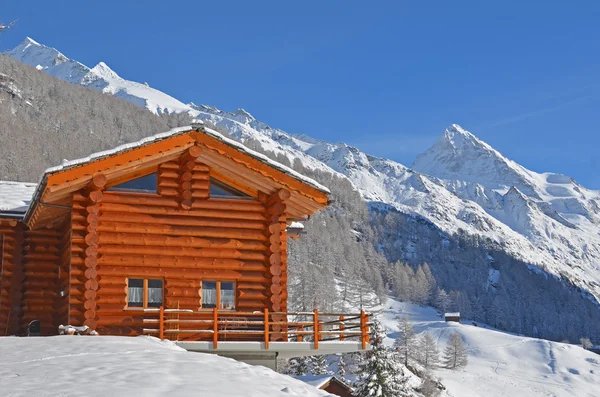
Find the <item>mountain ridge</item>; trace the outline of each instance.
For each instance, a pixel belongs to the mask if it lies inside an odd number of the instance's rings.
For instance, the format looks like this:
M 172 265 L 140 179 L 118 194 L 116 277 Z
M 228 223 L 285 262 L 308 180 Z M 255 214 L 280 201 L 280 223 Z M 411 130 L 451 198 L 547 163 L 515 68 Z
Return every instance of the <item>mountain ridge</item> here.
M 57 50 L 40 44 L 29 38 L 14 49 L 5 54 L 69 82 L 97 89 L 140 105 L 156 114 L 184 112 L 226 129 L 237 140 L 287 158 L 291 164 L 298 160 L 305 168 L 346 177 L 361 194 L 364 200 L 376 207 L 379 203 L 409 215 L 423 217 L 450 235 L 462 232 L 488 240 L 511 256 L 529 263 L 590 293 L 597 302 L 600 298 L 600 202 L 600 192 L 587 189 L 569 177 L 559 174 L 533 172 L 506 157 L 465 129 L 456 124 L 450 125 L 432 147 L 417 157 L 411 168 L 389 159 L 372 156 L 344 143 L 331 143 L 301 134 L 289 134 L 260 121 L 242 108 L 230 113 L 205 105 L 186 104 L 144 84 L 125 80 L 102 62 L 91 68 L 68 58 Z

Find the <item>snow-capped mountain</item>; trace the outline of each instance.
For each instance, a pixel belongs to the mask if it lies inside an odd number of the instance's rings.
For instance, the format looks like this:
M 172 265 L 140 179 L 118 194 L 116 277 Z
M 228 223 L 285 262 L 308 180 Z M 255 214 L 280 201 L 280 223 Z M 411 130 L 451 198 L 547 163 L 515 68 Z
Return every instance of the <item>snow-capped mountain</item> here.
M 120 77 L 103 62 L 98 63 L 95 67 L 90 68 L 74 60 L 69 59 L 57 50 L 40 44 L 28 37 L 20 45 L 4 54 L 63 80 L 99 90 L 134 103 L 147 109 L 156 114 L 193 111 L 191 107 L 162 92 L 152 88 L 146 84 L 129 81 Z
M 487 144 L 457 125 L 450 126 L 433 146 L 417 158 L 411 169 L 391 160 L 371 156 L 343 143 L 330 143 L 303 135 L 290 134 L 269 126 L 242 109 L 229 113 L 206 105 L 185 104 L 144 84 L 124 80 L 102 62 L 91 68 L 66 57 L 55 49 L 47 47 L 27 38 L 24 42 L 5 54 L 69 82 L 95 88 L 145 107 L 155 113 L 185 112 L 226 129 L 238 140 L 288 158 L 292 164 L 299 161 L 306 168 L 335 174 L 348 178 L 373 208 L 393 208 L 405 214 L 427 220 L 449 236 L 461 232 L 489 241 L 511 256 L 570 282 L 600 299 L 600 192 L 589 190 L 564 175 L 533 172 L 506 158 Z

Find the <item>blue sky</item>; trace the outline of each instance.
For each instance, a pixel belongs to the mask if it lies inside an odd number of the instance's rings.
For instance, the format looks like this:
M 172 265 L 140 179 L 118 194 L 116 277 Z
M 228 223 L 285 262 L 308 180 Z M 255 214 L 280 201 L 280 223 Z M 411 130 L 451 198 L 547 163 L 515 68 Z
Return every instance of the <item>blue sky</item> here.
M 0 21 L 19 19 L 14 29 L 0 36 L 0 51 L 15 47 L 27 35 L 91 67 L 102 60 L 124 78 L 143 81 L 183 101 L 213 105 L 226 110 L 245 109 L 274 127 L 331 141 L 343 141 L 375 155 L 391 158 L 409 166 L 417 154 L 427 149 L 451 122 L 460 124 L 514 160 L 536 171 L 551 171 L 569 174 L 588 187 L 600 189 L 600 97 L 598 93 L 600 86 L 600 1 L 392 1 L 364 2 L 212 1 L 111 1 L 94 2 L 11 0 L 0 9 Z

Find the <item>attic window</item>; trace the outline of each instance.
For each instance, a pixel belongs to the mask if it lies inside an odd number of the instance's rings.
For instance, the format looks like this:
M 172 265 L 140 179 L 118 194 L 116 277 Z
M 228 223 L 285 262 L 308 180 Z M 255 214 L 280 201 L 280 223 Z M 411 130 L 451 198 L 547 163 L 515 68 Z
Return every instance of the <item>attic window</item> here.
M 250 196 L 228 185 L 213 178 L 210 178 L 210 197 L 231 198 L 250 198 Z
M 134 179 L 128 181 L 111 187 L 106 190 L 121 191 L 131 191 L 148 192 L 155 193 L 157 190 L 157 173 L 153 173 L 148 175 Z

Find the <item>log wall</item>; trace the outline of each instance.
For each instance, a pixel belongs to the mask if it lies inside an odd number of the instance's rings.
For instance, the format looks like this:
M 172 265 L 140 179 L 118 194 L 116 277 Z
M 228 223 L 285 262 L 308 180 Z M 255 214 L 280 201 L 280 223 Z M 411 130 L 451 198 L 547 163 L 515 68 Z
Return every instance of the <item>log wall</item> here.
M 144 312 L 138 308 L 127 308 L 127 278 L 163 279 L 165 308 L 201 310 L 202 300 L 201 281 L 236 281 L 236 310 L 247 312 L 268 308 L 272 310 L 286 310 L 286 272 L 285 214 L 279 197 L 263 202 L 252 199 L 231 199 L 209 198 L 209 167 L 190 159 L 194 153 L 187 152 L 181 159 L 161 164 L 158 169 L 158 194 L 112 191 L 102 191 L 99 199 L 91 203 L 87 188 L 73 195 L 70 303 L 70 323 L 74 325 L 87 324 L 104 334 L 142 334 Z M 274 266 L 271 256 L 276 252 L 277 258 Z M 281 204 L 268 210 L 274 203 Z M 274 208 L 277 214 L 270 215 Z M 275 216 L 275 221 L 268 220 Z
M 0 335 L 14 335 L 18 333 L 19 327 L 18 318 L 20 314 L 21 290 L 20 286 L 23 280 L 23 270 L 21 260 L 23 229 L 14 219 L 0 219 Z
M 21 305 L 23 314 L 20 318 L 20 334 L 25 333 L 28 325 L 31 321 L 36 319 L 41 322 L 42 330 L 42 335 L 56 335 L 59 322 L 57 303 L 60 296 L 60 272 L 61 242 L 65 233 L 62 228 L 50 229 L 43 228 L 36 230 L 24 230 L 23 263 L 23 276 Z

